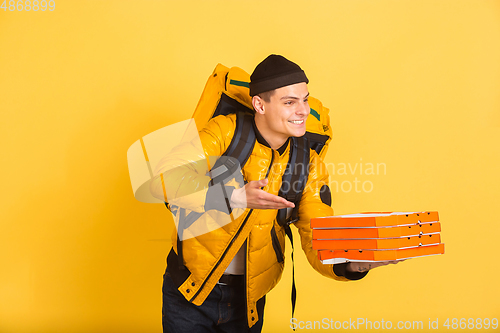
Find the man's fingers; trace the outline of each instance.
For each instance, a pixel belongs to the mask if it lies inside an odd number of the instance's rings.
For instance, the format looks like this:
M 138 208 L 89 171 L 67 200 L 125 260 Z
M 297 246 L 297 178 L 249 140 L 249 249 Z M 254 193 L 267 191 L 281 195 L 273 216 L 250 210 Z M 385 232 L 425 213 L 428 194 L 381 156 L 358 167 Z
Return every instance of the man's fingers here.
M 270 194 L 266 192 L 263 191 L 263 194 L 261 198 L 263 204 L 266 204 L 266 201 L 269 205 L 274 206 L 280 206 L 280 208 L 284 208 L 287 207 L 293 208 L 295 205 L 291 202 L 279 196 Z
M 293 208 L 294 204 L 281 197 L 274 195 L 268 193 L 264 191 L 259 189 L 259 193 L 254 203 L 256 204 L 252 206 L 255 208 L 264 209 L 270 209 Z
M 279 196 L 271 194 L 261 189 L 268 184 L 268 178 L 255 181 L 251 181 L 245 185 L 246 193 L 247 207 L 259 209 L 274 209 L 291 208 L 295 207 L 294 203 L 287 200 Z
M 365 272 L 375 268 L 391 264 L 396 264 L 400 261 L 398 260 L 394 260 L 390 261 L 370 262 L 350 262 L 348 266 L 347 267 L 348 270 L 352 272 Z M 399 260 L 402 261 L 404 260 Z

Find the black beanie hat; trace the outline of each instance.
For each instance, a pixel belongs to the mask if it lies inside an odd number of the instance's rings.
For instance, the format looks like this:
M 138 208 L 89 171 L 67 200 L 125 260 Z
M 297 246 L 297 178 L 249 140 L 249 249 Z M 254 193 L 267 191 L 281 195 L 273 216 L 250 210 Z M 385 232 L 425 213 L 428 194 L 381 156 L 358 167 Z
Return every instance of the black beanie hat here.
M 254 96 L 260 93 L 272 90 L 286 86 L 302 82 L 308 83 L 309 81 L 304 72 L 299 66 L 280 55 L 276 55 L 272 54 L 265 59 L 259 64 L 258 64 L 250 77 L 250 96 Z

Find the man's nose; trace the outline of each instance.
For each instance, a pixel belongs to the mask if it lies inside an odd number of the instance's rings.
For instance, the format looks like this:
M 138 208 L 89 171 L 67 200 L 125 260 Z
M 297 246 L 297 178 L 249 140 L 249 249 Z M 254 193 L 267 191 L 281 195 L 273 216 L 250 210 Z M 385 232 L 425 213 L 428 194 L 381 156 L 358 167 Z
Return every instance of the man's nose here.
M 298 111 L 297 109 L 297 114 L 298 114 L 302 115 L 306 117 L 308 116 L 310 112 L 310 108 L 308 103 L 306 102 L 307 103 L 302 103 Z

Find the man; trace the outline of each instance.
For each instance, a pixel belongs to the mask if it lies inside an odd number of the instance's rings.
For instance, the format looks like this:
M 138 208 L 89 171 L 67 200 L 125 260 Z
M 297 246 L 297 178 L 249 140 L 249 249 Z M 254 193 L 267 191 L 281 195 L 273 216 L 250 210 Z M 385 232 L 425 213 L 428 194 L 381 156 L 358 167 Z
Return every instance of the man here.
M 257 138 L 252 153 L 241 171 L 247 183 L 243 187 L 226 186 L 225 190 L 232 209 L 244 208 L 243 212 L 230 223 L 200 235 L 179 239 L 177 234 L 173 236 L 173 248 L 168 256 L 163 288 L 163 322 L 164 332 L 260 332 L 262 328 L 265 296 L 278 282 L 283 272 L 285 231 L 276 221 L 277 209 L 293 208 L 294 204 L 277 195 L 281 185 L 282 176 L 289 160 L 290 138 L 303 136 L 306 131 L 306 120 L 309 114 L 307 78 L 303 70 L 296 64 L 279 55 L 270 55 L 256 67 L 251 76 L 250 93 L 255 114 L 253 124 Z M 328 174 L 324 165 L 316 153 L 311 150 L 308 179 L 299 206 L 299 220 L 294 223 L 300 234 L 302 247 L 312 267 L 320 273 L 333 279 L 345 281 L 363 278 L 369 269 L 376 267 L 363 264 L 324 265 L 318 260 L 316 251 L 312 249 L 311 218 L 334 215 L 329 201 Z M 164 173 L 165 181 L 160 180 L 160 174 L 183 159 L 182 155 L 191 148 L 187 145 L 174 150 L 173 156 L 159 164 L 151 190 L 156 197 L 163 198 L 165 193 L 164 183 L 177 189 L 207 183 L 206 174 L 195 166 L 186 167 L 179 173 Z M 236 115 L 214 117 L 198 134 L 204 149 L 198 159 L 223 155 L 235 134 Z M 188 210 L 196 213 L 197 223 L 208 225 L 216 224 L 220 203 L 215 194 L 215 187 L 210 187 L 196 193 L 203 196 L 203 203 L 191 204 L 174 212 L 189 219 Z

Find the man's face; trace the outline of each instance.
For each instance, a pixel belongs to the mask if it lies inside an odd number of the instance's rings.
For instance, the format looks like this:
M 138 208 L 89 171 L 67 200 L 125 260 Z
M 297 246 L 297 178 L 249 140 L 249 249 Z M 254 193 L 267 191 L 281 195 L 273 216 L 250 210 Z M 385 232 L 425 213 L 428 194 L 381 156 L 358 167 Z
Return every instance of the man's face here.
M 308 101 L 309 94 L 306 83 L 303 82 L 276 89 L 272 95 L 269 102 L 263 101 L 266 122 L 268 130 L 272 135 L 285 140 L 290 136 L 299 137 L 305 134 L 306 130 L 306 120 L 310 112 Z

